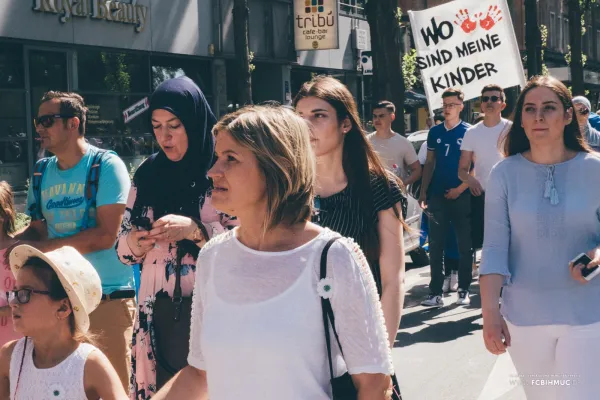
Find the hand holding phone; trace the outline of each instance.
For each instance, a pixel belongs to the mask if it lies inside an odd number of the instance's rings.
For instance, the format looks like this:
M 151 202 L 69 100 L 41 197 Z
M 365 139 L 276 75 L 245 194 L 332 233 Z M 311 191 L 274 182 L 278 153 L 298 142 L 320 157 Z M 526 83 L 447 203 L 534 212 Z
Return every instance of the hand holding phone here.
M 587 268 L 587 266 L 592 260 L 586 253 L 582 253 L 576 257 L 571 261 L 573 266 L 583 265 L 584 267 L 581 271 L 583 278 L 589 281 L 595 277 L 600 273 L 600 266 L 595 266 L 591 268 Z

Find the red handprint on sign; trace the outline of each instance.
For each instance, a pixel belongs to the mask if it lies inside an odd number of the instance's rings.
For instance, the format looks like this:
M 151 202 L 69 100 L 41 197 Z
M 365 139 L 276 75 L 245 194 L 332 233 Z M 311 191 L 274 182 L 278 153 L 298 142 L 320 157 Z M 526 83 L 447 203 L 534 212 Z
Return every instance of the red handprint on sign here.
M 501 9 L 500 10 L 497 5 L 495 6 L 490 6 L 487 13 L 483 19 L 483 12 L 475 16 L 480 19 L 480 26 L 486 30 L 490 30 L 497 23 L 502 20 Z
M 477 26 L 476 22 L 472 20 L 467 9 L 461 9 L 459 13 L 455 14 L 458 21 L 454 21 L 455 24 L 461 27 L 461 28 L 465 33 L 469 33 L 475 30 Z

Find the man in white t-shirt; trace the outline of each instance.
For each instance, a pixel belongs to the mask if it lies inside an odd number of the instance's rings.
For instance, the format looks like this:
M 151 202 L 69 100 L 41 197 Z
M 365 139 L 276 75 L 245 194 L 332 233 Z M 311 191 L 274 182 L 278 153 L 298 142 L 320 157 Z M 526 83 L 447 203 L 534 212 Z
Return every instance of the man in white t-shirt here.
M 406 186 L 412 184 L 420 178 L 421 174 L 421 166 L 418 160 L 416 151 L 411 143 L 403 136 L 391 130 L 392 123 L 395 119 L 395 108 L 394 104 L 388 101 L 380 101 L 373 108 L 373 122 L 376 132 L 368 135 L 368 138 L 386 168 L 392 171 L 401 178 L 403 182 Z
M 487 85 L 482 89 L 481 110 L 485 115 L 482 121 L 468 129 L 464 136 L 461 148 L 461 156 L 459 164 L 459 178 L 468 185 L 473 196 L 471 204 L 473 248 L 478 249 L 482 247 L 483 241 L 483 228 L 485 193 L 486 187 L 491 169 L 503 158 L 501 152 L 502 139 L 513 123 L 501 117 L 501 112 L 506 108 L 505 94 L 501 86 L 495 85 Z M 475 166 L 474 175 L 470 174 L 471 166 L 474 161 Z

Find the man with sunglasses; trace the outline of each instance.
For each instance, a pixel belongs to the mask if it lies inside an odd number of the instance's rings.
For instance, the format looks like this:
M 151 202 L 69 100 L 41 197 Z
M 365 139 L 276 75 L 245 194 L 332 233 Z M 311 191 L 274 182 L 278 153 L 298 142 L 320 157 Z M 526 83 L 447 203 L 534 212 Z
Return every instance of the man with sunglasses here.
M 89 144 L 85 139 L 87 112 L 83 98 L 76 93 L 51 92 L 44 94 L 34 122 L 41 147 L 55 156 L 38 161 L 30 183 L 27 199 L 27 212 L 32 218 L 30 226 L 16 237 L 22 242 L 46 252 L 66 246 L 74 247 L 92 264 L 99 274 L 102 284 L 102 302 L 90 316 L 92 332 L 98 334 L 100 345 L 117 371 L 127 391 L 130 373 L 131 345 L 136 306 L 135 301 L 135 289 L 132 269 L 120 262 L 114 248 L 121 223 L 130 188 L 130 181 L 128 171 L 124 163 L 114 152 L 101 150 Z M 93 177 L 91 171 L 96 171 Z
M 485 190 L 491 170 L 502 158 L 499 146 L 502 136 L 506 134 L 510 128 L 512 123 L 508 120 L 503 118 L 501 114 L 506 107 L 504 90 L 500 85 L 490 84 L 483 88 L 481 94 L 481 111 L 484 115 L 483 120 L 467 130 L 462 144 L 458 175 L 462 182 L 468 184 L 472 197 L 471 205 L 472 243 L 474 249 L 481 249 L 483 244 Z M 474 276 L 478 275 L 475 263 L 474 264 Z M 475 167 L 473 172 L 473 162 Z
M 472 278 L 471 273 L 472 258 L 471 245 L 470 208 L 471 197 L 467 190 L 469 186 L 458 179 L 458 169 L 461 145 L 466 130 L 471 126 L 460 119 L 460 114 L 464 107 L 464 94 L 460 89 L 448 88 L 442 94 L 445 122 L 432 128 L 428 133 L 427 144 L 427 156 L 423 172 L 421 191 L 419 201 L 423 209 L 428 209 L 432 218 L 429 225 L 431 281 L 429 287 L 429 296 L 420 304 L 430 307 L 440 307 L 444 305 L 443 295 L 445 278 L 444 269 L 444 255 L 450 223 L 454 226 L 459 252 L 458 281 L 458 295 L 456 303 L 460 305 L 470 304 L 469 291 Z
M 600 132 L 592 126 L 590 122 L 591 110 L 591 104 L 588 99 L 582 96 L 573 97 L 573 101 L 576 117 L 583 136 L 589 145 L 597 151 L 600 151 Z

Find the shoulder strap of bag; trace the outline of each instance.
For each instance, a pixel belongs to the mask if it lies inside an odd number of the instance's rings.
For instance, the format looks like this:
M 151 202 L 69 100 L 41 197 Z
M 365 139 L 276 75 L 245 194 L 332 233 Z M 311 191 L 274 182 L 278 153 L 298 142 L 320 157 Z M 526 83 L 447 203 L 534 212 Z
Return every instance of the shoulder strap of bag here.
M 86 206 L 82 223 L 81 230 L 87 229 L 89 224 L 89 210 L 96 206 L 96 198 L 98 190 L 102 158 L 108 151 L 101 149 L 97 149 L 93 157 L 86 181 L 85 194 Z
M 21 362 L 18 375 L 15 390 L 14 397 L 15 399 L 19 388 L 19 386 L 20 380 L 23 368 L 24 360 L 26 352 L 27 346 L 28 338 L 29 337 L 25 336 L 24 341 L 23 354 L 22 352 Z
M 29 212 L 32 220 L 38 220 L 43 219 L 42 207 L 41 198 L 41 187 L 43 175 L 48 164 L 50 158 L 43 158 L 38 160 L 35 165 L 31 183 L 32 185 L 34 197 L 34 201 L 29 208 Z
M 334 379 L 331 349 L 331 345 L 329 325 L 330 323 L 334 333 L 334 335 L 341 353 L 343 357 L 343 352 L 335 326 L 334 316 L 330 300 L 321 297 L 322 314 L 325 334 L 328 357 L 328 360 L 331 379 Z M 329 240 L 322 251 L 320 263 L 320 279 L 325 279 L 327 275 L 327 257 L 329 249 L 340 237 L 338 236 Z

